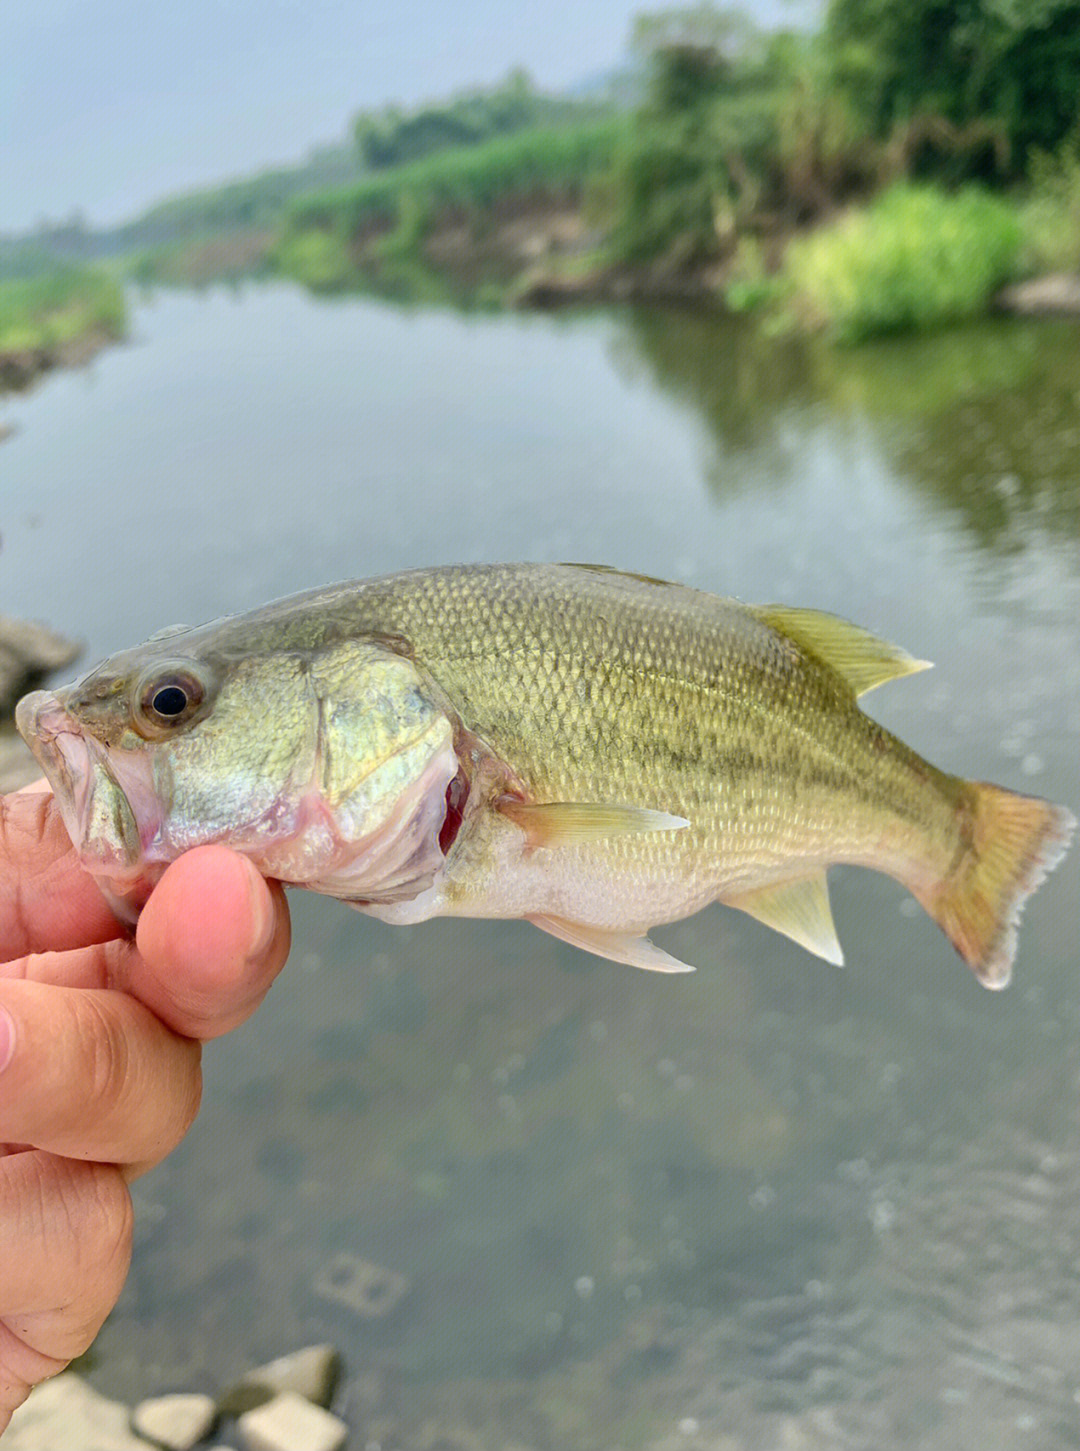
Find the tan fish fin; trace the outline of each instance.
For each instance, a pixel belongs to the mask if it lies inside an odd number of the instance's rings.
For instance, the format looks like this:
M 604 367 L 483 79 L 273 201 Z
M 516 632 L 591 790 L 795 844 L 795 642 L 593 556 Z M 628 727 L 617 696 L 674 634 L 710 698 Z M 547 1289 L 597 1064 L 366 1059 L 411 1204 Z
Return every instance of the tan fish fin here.
M 693 966 L 684 963 L 656 946 L 646 936 L 591 926 L 552 916 L 532 916 L 527 919 L 535 926 L 568 943 L 594 955 L 648 970 L 669 973 L 686 973 L 696 971 Z
M 1016 947 L 1017 926 L 1025 901 L 1064 855 L 1077 824 L 1071 813 L 1040 798 L 1026 796 L 982 782 L 966 782 L 967 843 L 946 877 L 934 884 L 908 883 L 910 890 L 945 933 L 984 986 L 997 990 L 1009 984 Z
M 726 904 L 740 909 L 769 927 L 787 936 L 812 953 L 838 966 L 843 966 L 843 954 L 837 938 L 829 902 L 825 871 L 821 870 L 812 876 L 793 881 L 786 881 L 722 899 Z
M 890 680 L 931 668 L 931 662 L 915 658 L 904 650 L 837 616 L 823 612 L 777 605 L 751 606 L 751 612 L 760 620 L 839 673 L 858 696 Z
M 679 830 L 689 826 L 687 819 L 657 810 L 600 803 L 528 803 L 507 795 L 499 798 L 496 804 L 497 809 L 520 827 L 532 847 L 554 847 L 596 841 L 634 833 Z

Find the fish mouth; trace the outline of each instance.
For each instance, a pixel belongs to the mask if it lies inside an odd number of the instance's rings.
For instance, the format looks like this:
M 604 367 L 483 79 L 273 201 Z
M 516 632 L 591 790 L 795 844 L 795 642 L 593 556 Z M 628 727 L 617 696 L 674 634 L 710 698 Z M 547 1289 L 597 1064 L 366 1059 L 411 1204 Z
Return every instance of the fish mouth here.
M 22 698 L 16 707 L 15 724 L 49 781 L 66 829 L 84 866 L 96 873 L 129 874 L 141 861 L 142 847 L 139 830 L 130 802 L 111 768 L 106 750 L 66 709 L 58 694 L 39 690 Z

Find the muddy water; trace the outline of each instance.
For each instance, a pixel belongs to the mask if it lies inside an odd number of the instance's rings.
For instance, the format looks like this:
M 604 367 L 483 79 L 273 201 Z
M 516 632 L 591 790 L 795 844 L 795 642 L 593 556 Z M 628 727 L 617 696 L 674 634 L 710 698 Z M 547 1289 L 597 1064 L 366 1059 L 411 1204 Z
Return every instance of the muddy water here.
M 296 895 L 294 959 L 257 1019 L 208 1051 L 205 1109 L 184 1147 L 138 1187 L 138 1244 L 129 1287 L 97 1344 L 95 1382 L 116 1394 L 223 1383 L 256 1358 L 319 1338 L 341 1345 L 349 1373 L 340 1399 L 358 1447 L 579 1451 L 776 1447 L 1080 1446 L 1080 1216 L 1078 925 L 1080 861 L 1074 854 L 1028 908 L 1013 988 L 983 992 L 895 884 L 855 870 L 832 873 L 835 916 L 849 966 L 834 970 L 739 914 L 716 909 L 656 935 L 700 972 L 675 981 L 592 960 L 522 924 L 453 922 L 389 929 L 336 904 Z M 399 310 L 371 300 L 314 301 L 284 286 L 160 296 L 136 308 L 135 341 L 4 406 L 2 608 L 81 635 L 95 655 L 179 620 L 191 622 L 332 579 L 457 559 L 599 560 L 753 600 L 777 599 L 841 612 L 937 662 L 936 670 L 874 694 L 871 711 L 937 764 L 1080 805 L 1080 347 L 1070 326 L 1006 324 L 842 355 L 766 340 L 720 319 L 654 311 L 529 318 Z M 400 1300 L 378 1315 L 361 1293 L 368 1263 L 408 1281 Z

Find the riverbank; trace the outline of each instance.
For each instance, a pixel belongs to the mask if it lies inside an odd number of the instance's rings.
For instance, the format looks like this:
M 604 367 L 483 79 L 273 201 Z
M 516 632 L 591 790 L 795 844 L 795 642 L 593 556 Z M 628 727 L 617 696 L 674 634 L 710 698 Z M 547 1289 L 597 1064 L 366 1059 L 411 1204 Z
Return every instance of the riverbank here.
M 0 280 L 0 389 L 22 390 L 43 372 L 58 366 L 74 366 L 86 363 L 98 350 L 126 336 L 127 310 L 122 284 L 113 276 L 94 268 L 63 267 Z
M 407 229 L 401 219 L 408 208 L 368 215 L 349 232 L 326 210 L 305 215 L 320 225 L 293 226 L 273 255 L 278 269 L 316 291 L 373 290 L 431 300 L 542 309 L 635 302 L 681 304 L 766 313 L 800 329 L 830 328 L 849 342 L 885 332 L 921 329 L 986 313 L 1080 315 L 1080 273 L 1049 269 L 1028 240 L 1021 206 L 972 192 L 954 197 L 930 188 L 897 188 L 863 206 L 839 209 L 808 227 L 768 222 L 729 239 L 714 256 L 680 264 L 667 259 L 636 263 L 614 260 L 579 188 L 507 195 L 482 208 L 453 205 L 428 211 Z M 942 265 L 958 226 L 965 230 L 951 276 Z

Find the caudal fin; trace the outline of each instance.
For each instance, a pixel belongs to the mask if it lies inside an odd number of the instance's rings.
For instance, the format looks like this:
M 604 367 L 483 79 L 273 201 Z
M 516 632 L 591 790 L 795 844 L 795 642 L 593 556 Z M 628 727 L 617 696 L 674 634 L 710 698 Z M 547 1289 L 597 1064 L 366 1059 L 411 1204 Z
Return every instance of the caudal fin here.
M 985 986 L 998 990 L 1010 981 L 1016 946 L 1017 926 L 1024 903 L 1064 854 L 1077 822 L 1070 812 L 1041 799 L 1022 795 L 986 783 L 970 782 L 971 829 L 966 847 L 948 876 L 932 888 L 917 889 L 915 895 Z

